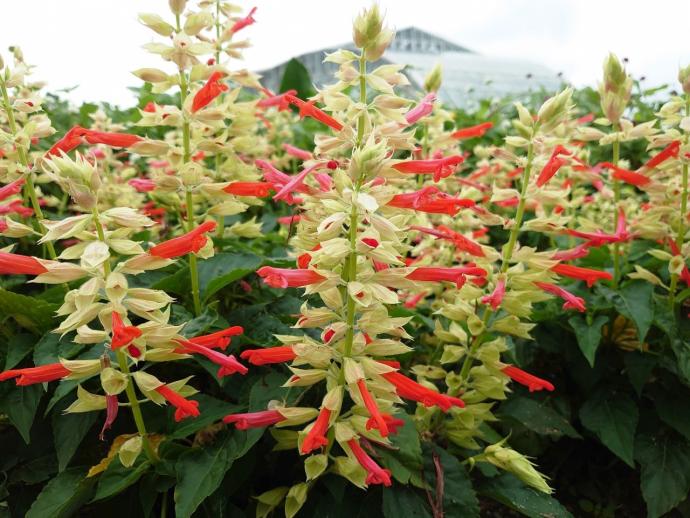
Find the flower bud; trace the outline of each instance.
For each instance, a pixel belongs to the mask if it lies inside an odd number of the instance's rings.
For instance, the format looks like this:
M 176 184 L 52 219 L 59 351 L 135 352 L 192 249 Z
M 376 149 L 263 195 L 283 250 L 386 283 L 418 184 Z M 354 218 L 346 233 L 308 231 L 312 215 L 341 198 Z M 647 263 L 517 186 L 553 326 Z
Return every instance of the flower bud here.
M 148 27 L 158 34 L 166 37 L 171 35 L 174 31 L 174 27 L 163 20 L 159 15 L 148 13 L 141 13 L 138 18 L 140 22 L 144 25 Z
M 684 68 L 680 68 L 678 75 L 678 79 L 682 86 L 683 91 L 687 94 L 690 94 L 690 64 Z M 0 68 L 1 70 L 1 65 Z
M 130 467 L 134 464 L 142 449 L 143 441 L 141 435 L 138 435 L 129 439 L 122 444 L 118 453 L 119 459 L 121 463 L 124 467 Z
M 168 74 L 161 70 L 154 68 L 143 68 L 135 70 L 131 73 L 145 82 L 158 83 L 163 82 L 168 80 Z
M 110 367 L 107 367 L 101 371 L 100 376 L 102 386 L 107 395 L 115 395 L 119 394 L 125 390 L 129 381 L 127 376 L 121 372 Z
M 629 100 L 632 87 L 632 80 L 627 74 L 617 57 L 611 52 L 605 60 L 603 66 L 604 72 L 603 77 L 603 81 L 599 86 L 600 101 L 602 110 L 609 121 L 614 124 L 618 123 L 625 109 Z
M 426 77 L 423 84 L 425 92 L 436 92 L 440 89 L 442 82 L 442 66 L 438 62 Z
M 191 14 L 186 20 L 184 26 L 184 32 L 190 36 L 195 36 L 206 27 L 210 26 L 213 22 L 213 16 L 208 12 L 203 11 Z
M 178 15 L 182 14 L 185 8 L 187 0 L 168 0 L 169 6 L 170 9 L 173 14 Z
M 378 5 L 374 4 L 371 8 L 363 10 L 356 18 L 353 25 L 353 39 L 356 47 L 362 49 L 368 61 L 375 61 L 379 59 L 390 44 L 394 36 L 394 31 L 383 27 L 383 18 L 380 12 Z

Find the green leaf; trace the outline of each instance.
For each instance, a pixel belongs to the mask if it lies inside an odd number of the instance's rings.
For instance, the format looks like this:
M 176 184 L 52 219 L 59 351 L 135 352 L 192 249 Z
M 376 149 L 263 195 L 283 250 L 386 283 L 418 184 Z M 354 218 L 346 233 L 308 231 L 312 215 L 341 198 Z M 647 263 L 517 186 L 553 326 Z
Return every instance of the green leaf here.
M 600 388 L 584 404 L 580 410 L 580 419 L 585 427 L 596 434 L 605 446 L 630 466 L 634 467 L 633 455 L 634 445 L 634 438 L 639 416 L 637 405 L 628 395 L 619 391 Z
M 456 457 L 434 444 L 430 444 L 425 448 L 424 469 L 424 478 L 429 485 L 430 494 L 438 510 L 443 512 L 444 517 L 459 516 L 470 518 L 480 516 L 479 503 L 467 470 Z M 437 501 L 438 496 L 435 491 L 442 488 L 442 503 Z M 442 485 L 438 485 L 438 474 L 442 474 L 443 478 Z
M 5 413 L 8 417 L 10 421 L 17 429 L 26 443 L 29 444 L 30 440 L 30 432 L 41 397 L 43 393 L 43 389 L 40 384 L 25 386 L 16 386 L 13 382 L 0 384 L 0 413 Z
M 81 352 L 86 346 L 73 343 L 71 333 L 61 338 L 58 334 L 48 332 L 39 339 L 34 348 L 33 361 L 36 366 L 44 365 L 58 362 L 60 358 L 71 359 Z M 91 346 L 91 348 L 96 348 L 96 346 Z
M 8 348 L 5 363 L 4 370 L 8 370 L 11 369 L 20 363 L 32 350 L 37 339 L 31 334 L 22 333 L 13 336 L 9 339 L 7 344 Z
M 137 482 L 142 475 L 150 468 L 149 462 L 142 459 L 143 452 L 133 467 L 128 468 L 123 466 L 118 457 L 115 457 L 103 474 L 101 475 L 95 495 L 92 500 L 93 502 L 105 499 L 118 494 Z
M 416 491 L 409 487 L 394 484 L 390 487 L 383 490 L 383 497 L 382 510 L 384 518 L 431 518 L 431 514 L 424 498 Z
M 381 449 L 380 454 L 386 467 L 390 469 L 394 478 L 401 483 L 408 484 L 412 480 L 412 484 L 422 485 L 419 475 L 423 462 L 422 451 L 419 439 L 419 434 L 411 418 L 406 414 L 398 414 L 393 417 L 403 419 L 404 425 L 399 429 L 397 434 L 389 436 L 395 449 Z
M 235 459 L 244 455 L 262 435 L 260 434 L 236 430 L 230 430 L 223 438 L 210 447 L 194 448 L 180 456 L 175 466 L 178 482 L 175 491 L 175 515 L 179 518 L 186 518 L 192 515 L 199 505 L 219 487 L 226 473 L 232 465 Z
M 651 325 L 654 318 L 654 309 L 653 296 L 654 286 L 650 283 L 640 280 L 636 280 L 627 284 L 620 289 L 614 300 L 615 307 L 621 314 L 634 322 L 637 328 L 639 336 L 639 341 L 643 342 Z
M 316 93 L 314 90 L 309 73 L 305 66 L 298 60 L 294 58 L 287 63 L 280 85 L 280 92 L 285 92 L 292 89 L 297 90 L 297 96 L 303 99 L 310 97 Z
M 659 360 L 656 355 L 638 351 L 626 352 L 623 356 L 625 371 L 630 382 L 639 397 L 645 385 Z
M 601 329 L 608 321 L 608 317 L 601 315 L 596 316 L 591 325 L 587 323 L 586 319 L 582 316 L 572 316 L 568 321 L 575 332 L 579 348 L 589 363 L 593 368 L 595 361 L 596 353 L 601 341 Z
M 199 273 L 200 289 L 202 300 L 205 301 L 214 294 L 227 285 L 247 275 L 256 271 L 262 264 L 262 259 L 254 254 L 244 253 L 221 253 L 199 263 Z
M 54 319 L 54 314 L 59 306 L 36 298 L 8 291 L 0 288 L 0 319 L 3 317 L 11 317 L 21 326 L 36 334 L 41 334 L 53 327 Z
M 582 438 L 565 417 L 546 404 L 546 401 L 541 402 L 529 397 L 513 396 L 500 406 L 499 414 L 503 416 L 508 416 L 516 420 L 522 424 L 527 428 L 541 435 L 551 436 L 557 438 L 564 435 L 573 438 Z
M 478 486 L 478 491 L 485 496 L 503 504 L 512 509 L 530 518 L 572 518 L 572 514 L 567 510 L 554 498 L 544 493 L 527 486 L 512 474 L 505 473 L 499 476 L 488 479 Z
M 649 397 L 653 402 L 658 415 L 664 422 L 682 435 L 690 441 L 690 414 L 686 410 L 687 404 L 690 399 L 690 390 L 679 384 L 676 385 L 667 390 L 663 390 L 656 386 L 650 387 Z
M 92 412 L 65 414 L 55 411 L 52 415 L 52 420 L 53 434 L 58 463 L 59 471 L 63 471 L 67 466 L 77 450 L 82 441 L 96 421 L 98 417 L 98 412 Z M 69 405 L 63 404 L 61 410 L 63 410 Z
M 690 443 L 676 434 L 667 430 L 666 433 L 654 433 L 654 435 L 640 435 L 636 442 L 636 458 L 641 465 L 641 488 L 643 497 L 647 505 L 649 518 L 656 518 L 664 515 L 686 498 L 690 487 Z
M 25 518 L 66 517 L 72 515 L 78 510 L 80 506 L 88 500 L 92 492 L 96 478 L 85 478 L 86 470 L 82 467 L 65 470 L 45 485 L 27 513 Z

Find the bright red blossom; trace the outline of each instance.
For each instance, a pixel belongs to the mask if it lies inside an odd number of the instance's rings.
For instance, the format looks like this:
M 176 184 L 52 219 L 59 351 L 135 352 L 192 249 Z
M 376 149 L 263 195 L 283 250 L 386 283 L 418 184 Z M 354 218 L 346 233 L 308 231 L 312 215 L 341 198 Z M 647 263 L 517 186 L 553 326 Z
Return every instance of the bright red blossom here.
M 170 259 L 191 253 L 196 253 L 205 246 L 208 238 L 203 233 L 214 231 L 216 227 L 216 221 L 207 221 L 191 231 L 178 237 L 163 242 L 150 248 L 148 253 L 153 256 Z
M 419 267 L 405 277 L 415 281 L 437 282 L 442 281 L 454 282 L 459 289 L 466 281 L 466 275 L 484 277 L 488 274 L 485 269 L 477 267 L 464 266 L 466 267 Z
M 188 341 L 198 345 L 214 349 L 220 349 L 225 350 L 231 342 L 231 337 L 234 336 L 241 335 L 245 330 L 240 326 L 232 326 L 225 329 L 209 334 L 188 339 Z
M 267 182 L 232 182 L 222 190 L 227 193 L 239 196 L 264 197 L 270 195 L 270 191 L 274 190 L 272 184 Z
M 299 109 L 299 114 L 300 118 L 309 117 L 313 118 L 337 131 L 342 130 L 343 126 L 341 123 L 315 106 L 315 102 L 311 101 L 307 102 L 291 94 L 285 94 L 285 99 Z
M 361 397 L 366 408 L 370 415 L 366 425 L 367 430 L 374 429 L 378 430 L 382 437 L 386 437 L 390 434 L 386 423 L 374 399 L 368 390 L 365 379 L 361 379 L 357 381 L 357 386 Z
M 257 10 L 257 7 L 253 7 L 250 11 L 247 16 L 236 21 L 230 29 L 233 34 L 238 32 L 243 29 L 255 23 L 257 21 L 253 17 Z
M 496 283 L 495 287 L 493 291 L 490 295 L 485 296 L 480 299 L 482 304 L 490 305 L 495 312 L 500 306 L 503 300 L 505 293 L 506 288 L 506 284 L 505 279 L 499 279 Z
M 326 436 L 329 426 L 331 411 L 323 406 L 320 411 L 318 416 L 304 440 L 301 447 L 301 452 L 304 454 L 308 454 L 315 450 L 328 445 L 329 442 Z
M 574 309 L 581 312 L 586 312 L 585 302 L 584 299 L 576 296 L 564 289 L 554 284 L 543 282 L 535 282 L 534 284 L 544 291 L 552 294 L 561 298 L 566 301 L 563 305 L 563 310 Z
M 207 81 L 195 95 L 193 99 L 191 111 L 196 112 L 210 103 L 223 92 L 229 90 L 228 86 L 220 81 L 225 75 L 223 72 L 217 71 L 212 73 Z
M 610 273 L 598 270 L 580 267 L 564 264 L 558 264 L 550 269 L 559 275 L 580 280 L 586 281 L 588 287 L 590 287 L 599 280 L 612 280 L 612 276 Z
M 553 391 L 555 387 L 549 382 L 532 375 L 514 366 L 510 365 L 502 369 L 502 372 L 510 377 L 514 381 L 528 387 L 530 392 L 545 390 Z
M 42 265 L 40 261 L 33 257 L 5 252 L 0 252 L 0 274 L 11 274 L 40 275 L 49 271 L 47 268 Z
M 612 178 L 613 178 L 638 187 L 642 187 L 648 185 L 652 180 L 652 179 L 642 174 L 622 168 L 608 162 L 605 162 L 599 165 L 613 171 Z
M 327 279 L 313 270 L 304 269 L 277 268 L 265 266 L 257 270 L 257 274 L 262 277 L 265 283 L 270 286 L 276 288 L 301 287 L 323 281 Z
M 165 398 L 168 402 L 176 408 L 174 416 L 176 423 L 186 418 L 193 417 L 198 417 L 201 411 L 198 410 L 199 402 L 187 399 L 172 389 L 167 385 L 162 385 L 154 390 Z
M 236 429 L 241 430 L 271 426 L 285 420 L 285 418 L 278 410 L 266 410 L 257 412 L 234 414 L 228 415 L 223 418 L 223 422 L 227 424 L 234 423 Z
M 675 140 L 668 145 L 661 151 L 656 155 L 647 161 L 643 166 L 643 167 L 651 169 L 656 167 L 662 163 L 670 158 L 677 158 L 679 153 L 681 142 L 677 140 Z
M 71 371 L 66 368 L 60 363 L 54 363 L 35 367 L 19 369 L 12 369 L 0 373 L 0 381 L 16 378 L 16 385 L 20 386 L 24 386 L 53 381 L 63 378 L 70 375 Z
M 237 373 L 244 375 L 248 372 L 248 368 L 238 362 L 236 358 L 232 355 L 226 355 L 208 347 L 203 346 L 187 340 L 179 339 L 175 341 L 181 346 L 174 352 L 186 354 L 198 354 L 204 356 L 220 367 L 217 374 L 218 378 Z
M 487 131 L 493 127 L 493 122 L 485 122 L 480 124 L 473 126 L 460 129 L 452 133 L 451 137 L 455 139 L 465 139 L 483 136 Z
M 294 360 L 297 356 L 292 347 L 288 346 L 279 346 L 260 349 L 252 349 L 243 351 L 240 355 L 241 358 L 248 361 L 251 365 L 263 365 L 288 362 Z
M 0 190 L 0 200 L 3 200 L 13 195 L 15 195 L 21 192 L 25 179 L 24 177 L 21 177 L 16 180 L 3 186 Z
M 461 408 L 465 406 L 464 402 L 458 398 L 436 392 L 420 384 L 398 372 L 391 372 L 381 375 L 396 388 L 396 393 L 403 398 L 419 402 L 428 407 L 434 406 L 438 406 L 443 412 L 447 412 L 451 407 L 456 406 Z M 399 367 L 398 362 L 386 361 L 378 361 L 381 363 L 394 367 Z
M 536 185 L 540 187 L 547 183 L 557 172 L 561 167 L 567 163 L 565 159 L 561 158 L 560 155 L 572 155 L 572 152 L 561 145 L 557 145 L 544 167 L 537 178 Z
M 111 348 L 115 350 L 129 345 L 135 339 L 142 335 L 142 330 L 134 326 L 125 326 L 121 317 L 118 312 L 112 312 L 112 333 Z
M 402 173 L 419 174 L 432 174 L 435 183 L 441 180 L 439 179 L 445 178 L 451 175 L 455 172 L 455 168 L 465 160 L 461 155 L 455 155 L 447 157 L 435 159 L 419 160 L 411 160 L 403 161 L 393 165 L 393 168 Z
M 384 469 L 379 466 L 362 448 L 358 440 L 356 439 L 350 439 L 347 443 L 358 462 L 367 472 L 366 484 L 382 484 L 387 487 L 391 486 L 391 474 L 390 470 Z

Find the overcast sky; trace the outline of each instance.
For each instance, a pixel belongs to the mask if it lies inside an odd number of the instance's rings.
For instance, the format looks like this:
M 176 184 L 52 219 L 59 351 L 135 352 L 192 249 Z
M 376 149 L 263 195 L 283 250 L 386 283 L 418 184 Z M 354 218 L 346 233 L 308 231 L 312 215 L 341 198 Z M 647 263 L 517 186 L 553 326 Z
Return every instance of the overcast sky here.
M 480 53 L 499 57 L 517 57 L 546 65 L 578 85 L 595 84 L 599 79 L 602 60 L 609 50 L 629 59 L 629 70 L 636 76 L 645 75 L 647 84 L 675 83 L 678 67 L 690 63 L 690 0 L 379 0 L 390 25 L 401 29 L 413 25 L 446 38 Z M 38 66 L 33 78 L 48 80 L 50 90 L 79 85 L 68 97 L 76 102 L 101 100 L 130 106 L 134 99 L 126 87 L 140 84 L 130 71 L 145 66 L 162 66 L 158 57 L 146 53 L 140 45 L 161 39 L 136 21 L 137 13 L 144 11 L 170 17 L 166 0 L 2 0 L 2 29 L 0 33 L 0 50 L 7 60 L 6 47 L 15 44 L 21 46 L 28 62 Z M 258 70 L 274 65 L 301 53 L 349 41 L 353 16 L 370 0 L 234 0 L 247 8 L 257 5 L 256 24 L 242 32 L 255 46 L 247 50 L 243 64 L 234 63 L 234 67 Z

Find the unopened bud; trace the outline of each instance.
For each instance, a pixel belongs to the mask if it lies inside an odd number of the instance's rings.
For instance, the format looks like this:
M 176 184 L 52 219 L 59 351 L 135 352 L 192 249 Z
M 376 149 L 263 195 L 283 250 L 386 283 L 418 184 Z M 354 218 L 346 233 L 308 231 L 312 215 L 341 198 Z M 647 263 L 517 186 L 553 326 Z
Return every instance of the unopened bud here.
M 138 16 L 140 22 L 151 29 L 155 32 L 163 36 L 170 36 L 174 31 L 174 27 L 163 20 L 160 16 L 156 14 L 147 13 L 143 13 Z
M 678 75 L 678 79 L 682 86 L 683 91 L 687 94 L 690 94 L 690 64 L 684 68 L 680 68 Z
M 187 0 L 169 0 L 169 7 L 173 14 L 178 15 L 182 14 L 185 8 Z
M 426 92 L 436 92 L 440 89 L 442 81 L 442 66 L 438 62 L 427 76 L 424 81 L 424 88 Z

